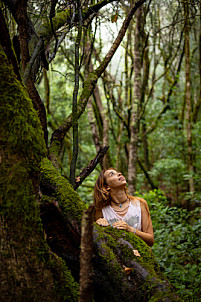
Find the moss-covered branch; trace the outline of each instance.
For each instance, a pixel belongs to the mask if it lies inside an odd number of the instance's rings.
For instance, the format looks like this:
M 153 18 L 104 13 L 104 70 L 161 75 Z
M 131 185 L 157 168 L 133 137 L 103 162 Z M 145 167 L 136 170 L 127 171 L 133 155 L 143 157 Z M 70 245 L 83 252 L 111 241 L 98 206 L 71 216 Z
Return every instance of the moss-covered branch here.
M 81 222 L 82 213 L 85 208 L 83 201 L 80 198 L 78 194 L 73 189 L 72 185 L 63 177 L 60 174 L 57 170 L 49 160 L 45 158 L 41 163 L 41 177 L 40 186 L 41 190 L 44 194 L 52 197 L 56 199 L 59 203 L 59 205 L 66 220 L 71 226 L 77 229 L 78 233 L 80 233 L 79 229 Z
M 66 24 L 71 24 L 71 10 L 73 10 L 69 7 L 67 9 L 56 14 L 54 18 L 52 18 L 52 24 L 55 31 L 56 31 L 62 27 Z M 88 7 L 89 8 L 84 8 L 82 12 L 83 21 L 87 20 L 91 15 L 95 14 L 102 8 L 106 5 L 115 1 L 117 0 L 103 0 L 95 4 Z M 53 34 L 51 25 L 49 20 L 45 19 L 43 23 L 40 27 L 38 31 L 38 36 L 49 39 L 50 36 L 51 38 Z M 74 21 L 78 21 L 77 16 Z

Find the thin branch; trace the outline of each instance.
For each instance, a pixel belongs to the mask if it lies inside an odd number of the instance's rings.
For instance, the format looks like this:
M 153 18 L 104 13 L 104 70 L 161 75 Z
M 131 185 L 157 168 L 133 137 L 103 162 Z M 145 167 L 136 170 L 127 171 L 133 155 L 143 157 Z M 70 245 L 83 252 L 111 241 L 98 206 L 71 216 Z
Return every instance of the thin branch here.
M 73 9 L 73 15 L 68 29 L 64 32 L 62 34 L 60 38 L 57 42 L 57 44 L 56 44 L 53 52 L 50 56 L 48 62 L 49 60 L 49 63 L 54 59 L 59 48 L 59 47 L 64 39 L 66 35 L 67 35 L 71 28 L 71 27 L 73 24 L 74 23 L 76 14 L 75 13 L 75 9 Z
M 23 78 L 22 76 L 24 84 L 26 85 L 32 70 L 32 67 L 38 55 L 42 50 L 44 46 L 43 40 L 40 38 L 38 41 L 38 42 L 32 55 L 31 58 L 26 66 L 25 71 L 24 69 Z
M 139 119 L 141 119 L 143 115 L 146 108 L 146 106 L 152 94 L 154 87 L 156 83 L 157 82 L 169 71 L 177 55 L 181 45 L 183 33 L 181 32 L 180 40 L 178 44 L 178 46 L 172 59 L 169 64 L 165 69 L 163 73 L 160 75 L 153 81 L 151 89 L 150 88 L 148 96 L 146 100 L 143 106 L 139 115 Z M 180 59 L 175 77 L 175 79 L 169 90 L 169 92 L 166 100 L 165 103 L 168 103 L 170 99 L 170 97 L 173 91 L 173 89 L 177 83 L 178 81 L 178 75 L 181 68 L 181 65 L 184 53 L 183 54 L 183 50 Z M 160 117 L 160 114 L 159 115 Z
M 49 15 L 51 28 L 53 35 L 55 39 L 54 53 L 55 52 L 56 52 L 58 41 L 58 40 L 54 27 L 52 20 L 55 15 L 55 7 L 57 3 L 57 0 L 51 0 L 51 4 L 50 13 Z
M 174 22 L 168 25 L 161 28 L 152 35 L 151 37 L 153 37 L 159 33 L 163 30 L 170 27 L 173 27 L 177 24 L 182 22 L 186 20 L 186 18 L 183 18 L 177 21 L 174 21 Z M 199 14 L 196 15 L 187 17 L 189 18 L 187 19 L 193 19 L 194 21 L 195 17 L 199 17 L 201 15 Z
M 101 147 L 94 159 L 89 163 L 87 167 L 84 168 L 80 174 L 76 177 L 76 181 L 75 185 L 74 190 L 78 190 L 77 189 L 82 183 L 86 178 L 87 176 L 91 174 L 91 173 L 102 160 L 109 148 L 108 146 L 104 146 L 106 147 Z
M 79 60 L 79 51 L 82 34 L 82 16 L 81 5 L 80 0 L 77 0 L 77 8 L 79 19 L 79 24 L 77 37 L 75 45 L 75 83 L 73 95 L 72 117 L 73 131 L 73 154 L 70 167 L 70 183 L 71 183 L 74 188 L 75 186 L 75 175 L 76 165 L 78 154 L 78 124 L 77 103 L 77 99 L 79 88 L 79 73 L 80 69 Z

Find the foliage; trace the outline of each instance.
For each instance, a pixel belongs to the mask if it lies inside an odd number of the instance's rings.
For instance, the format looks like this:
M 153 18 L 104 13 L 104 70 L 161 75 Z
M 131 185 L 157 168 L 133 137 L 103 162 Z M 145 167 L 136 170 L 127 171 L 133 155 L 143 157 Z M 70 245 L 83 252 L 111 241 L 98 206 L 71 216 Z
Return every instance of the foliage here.
M 152 0 L 145 3 L 144 10 L 145 25 L 143 35 L 143 50 L 141 59 L 143 62 L 141 83 L 144 81 L 145 69 L 149 67 L 147 84 L 143 91 L 144 97 L 141 105 L 143 109 L 139 118 L 139 140 L 135 143 L 138 147 L 137 156 L 144 165 L 146 172 L 156 185 L 167 192 L 168 202 L 177 206 L 186 205 L 184 201 L 194 205 L 200 203 L 201 158 L 200 151 L 201 140 L 200 103 L 200 47 L 199 43 L 200 25 L 200 7 L 197 1 L 191 1 L 189 16 L 191 21 L 189 25 L 190 55 L 189 59 L 191 78 L 191 121 L 187 117 L 187 111 L 185 95 L 185 81 L 184 30 L 186 16 L 182 6 L 182 1 L 175 0 L 167 1 Z M 198 301 L 200 277 L 199 271 L 200 255 L 200 240 L 198 234 L 201 225 L 199 209 L 189 212 L 182 208 L 169 207 L 165 195 L 160 191 L 152 191 L 142 196 L 149 202 L 155 233 L 155 244 L 153 249 L 162 269 L 185 301 Z M 26 30 L 35 34 L 29 39 L 33 45 L 29 45 L 30 55 L 33 59 L 31 49 L 36 48 L 36 38 L 41 37 L 45 44 L 43 50 L 48 61 L 54 51 L 55 43 L 55 36 L 62 41 L 54 59 L 49 66 L 50 110 L 47 116 L 49 139 L 54 131 L 60 127 L 71 112 L 74 82 L 74 51 L 76 32 L 76 21 L 71 18 L 73 14 L 72 1 L 47 2 L 43 1 L 36 4 L 28 1 L 28 23 L 34 26 Z M 136 114 L 137 110 L 132 111 L 132 106 L 136 109 L 138 104 L 131 104 L 134 97 L 133 87 L 135 73 L 134 67 L 134 46 L 138 43 L 135 39 L 135 19 L 131 25 L 119 51 L 113 59 L 107 71 L 98 83 L 102 107 L 97 105 L 97 99 L 93 96 L 94 121 L 99 133 L 99 143 L 102 144 L 104 135 L 108 134 L 110 149 L 110 163 L 127 176 L 130 145 L 130 124 L 132 114 Z M 81 54 L 80 77 L 86 80 L 86 56 L 90 55 L 93 69 L 99 65 L 99 61 L 111 46 L 124 17 L 128 12 L 129 1 L 113 1 L 98 14 L 92 9 L 93 15 L 86 19 L 83 28 L 84 32 Z M 9 125 L 4 128 L 14 135 L 10 136 L 14 148 L 21 152 L 26 147 L 37 150 L 29 161 L 30 168 L 35 168 L 35 162 L 41 155 L 41 140 L 39 136 L 41 129 L 35 119 L 32 128 L 25 121 L 30 120 L 33 114 L 32 108 L 25 112 L 21 120 L 17 120 L 11 125 L 11 107 L 15 115 L 21 108 L 14 108 L 9 99 L 10 91 L 19 102 L 20 98 L 16 92 L 16 84 L 12 81 L 12 90 L 8 90 L 6 98 L 8 107 L 1 120 Z M 77 175 L 90 161 L 96 152 L 87 115 L 83 114 L 79 121 L 79 155 L 77 163 Z M 59 167 L 61 174 L 68 178 L 70 163 L 72 156 L 72 130 L 66 136 L 59 157 Z M 77 191 L 87 205 L 92 202 L 94 183 L 100 168 L 97 168 Z M 7 5 L 2 4 L 3 11 L 8 23 L 11 40 L 16 33 L 20 36 L 20 25 L 17 32 L 16 17 L 11 14 L 13 8 L 9 8 L 10 1 L 4 1 Z M 43 85 L 42 67 L 32 74 L 39 79 L 37 88 L 44 105 L 47 102 Z M 188 163 L 189 151 L 187 130 L 189 125 L 192 130 L 192 149 L 193 171 L 189 171 Z M 144 172 L 138 165 L 138 188 L 149 189 L 149 182 Z M 49 14 L 56 2 L 53 26 L 55 32 L 51 33 Z M 89 1 L 83 1 L 83 17 L 89 7 Z M 189 183 L 193 179 L 196 192 L 189 192 Z M 42 58 L 39 53 L 34 65 L 40 64 Z M 109 122 L 106 130 L 103 126 L 105 116 Z M 91 46 L 90 52 L 85 49 L 87 40 Z M 20 65 L 23 65 L 23 50 L 21 48 Z M 151 130 L 144 136 L 143 126 Z M 19 1 L 12 1 L 15 5 L 17 11 Z M 148 59 L 144 60 L 146 50 Z M 94 5 L 99 1 L 92 1 Z M 197 107 L 197 115 L 194 114 Z
M 185 209 L 174 207 L 169 207 L 165 196 L 163 192 L 159 190 L 155 190 L 142 195 L 147 201 L 149 205 L 154 229 L 155 242 L 153 248 L 154 254 L 160 265 L 162 270 L 169 280 L 174 286 L 181 297 L 184 301 L 200 301 L 201 289 L 200 290 L 201 276 L 201 239 L 199 235 L 201 231 L 201 209 L 197 208 L 190 212 Z

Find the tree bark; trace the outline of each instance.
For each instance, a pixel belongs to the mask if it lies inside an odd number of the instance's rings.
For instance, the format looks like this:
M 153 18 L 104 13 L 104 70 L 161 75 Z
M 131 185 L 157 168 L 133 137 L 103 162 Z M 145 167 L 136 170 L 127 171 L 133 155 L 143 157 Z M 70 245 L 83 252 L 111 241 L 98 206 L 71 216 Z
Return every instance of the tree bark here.
M 136 14 L 135 42 L 134 53 L 134 73 L 135 71 L 134 80 L 134 96 L 132 106 L 132 111 L 130 125 L 130 134 L 131 132 L 129 151 L 128 176 L 128 188 L 131 195 L 135 195 L 134 194 L 136 188 L 137 166 L 137 154 L 138 146 L 139 124 L 139 115 L 141 107 L 141 79 L 142 57 L 142 40 L 141 35 L 143 31 L 143 23 L 142 19 L 143 13 L 142 5 L 138 10 Z
M 78 140 L 79 142 L 78 133 L 78 125 L 77 104 L 77 98 L 79 90 L 79 78 L 80 64 L 79 53 L 80 45 L 82 34 L 82 19 L 81 4 L 79 0 L 77 0 L 77 11 L 79 20 L 79 24 L 77 36 L 75 46 L 75 82 L 73 96 L 72 111 L 72 115 L 73 135 L 73 151 L 72 158 L 70 166 L 70 182 L 74 188 L 76 183 L 75 181 L 76 165 L 78 154 Z
M 49 81 L 46 69 L 44 68 L 43 67 L 43 72 L 44 84 L 45 96 L 46 106 L 47 114 L 50 114 L 50 88 Z
M 194 172 L 193 160 L 192 141 L 192 111 L 191 96 L 191 92 L 190 71 L 190 44 L 189 29 L 190 25 L 189 18 L 189 6 L 188 1 L 184 0 L 183 3 L 185 19 L 184 34 L 185 32 L 185 80 L 186 80 L 185 84 L 185 88 L 186 118 L 186 124 L 187 146 L 188 167 L 189 175 L 189 190 L 192 194 L 193 193 L 195 192 L 195 188 L 193 176 Z
M 18 81 L 11 65 L 1 45 L 0 46 L 0 90 L 2 100 L 0 104 L 0 116 L 1 120 L 0 127 L 1 136 L 0 141 L 0 175 L 1 197 L 0 220 L 0 232 L 1 246 L 0 253 L 1 269 L 0 280 L 1 284 L 0 293 L 1 301 L 61 301 L 65 294 L 73 301 L 77 302 L 77 293 L 78 285 L 73 279 L 63 261 L 51 252 L 45 240 L 40 218 L 39 206 L 38 202 L 39 196 L 39 179 L 40 161 L 46 154 L 46 149 L 41 126 L 37 115 L 24 85 Z M 72 288 L 68 288 L 68 282 L 72 282 Z
M 93 263 L 92 259 L 93 253 L 93 224 L 94 220 L 93 216 L 94 210 L 94 205 L 90 205 L 88 209 L 84 211 L 82 219 L 81 236 L 81 242 L 80 263 L 80 283 L 79 298 L 79 302 L 93 302 Z
M 74 188 L 75 191 L 82 183 L 86 177 L 90 175 L 90 173 L 94 170 L 96 166 L 100 163 L 101 167 L 102 166 L 102 162 L 109 148 L 110 147 L 106 146 L 104 147 L 100 147 L 100 148 L 97 154 L 93 160 L 89 163 L 87 167 L 85 167 L 82 171 L 76 178 L 76 182 Z

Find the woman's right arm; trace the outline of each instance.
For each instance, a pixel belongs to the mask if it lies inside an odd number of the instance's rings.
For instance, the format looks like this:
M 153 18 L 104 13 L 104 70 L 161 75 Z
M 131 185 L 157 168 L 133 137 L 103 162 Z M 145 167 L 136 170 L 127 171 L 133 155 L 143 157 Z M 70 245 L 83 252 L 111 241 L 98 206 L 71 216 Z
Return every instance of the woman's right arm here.
M 103 218 L 103 215 L 101 210 L 96 210 L 95 212 L 94 219 L 97 224 L 103 226 L 109 226 L 109 224 L 105 218 Z

